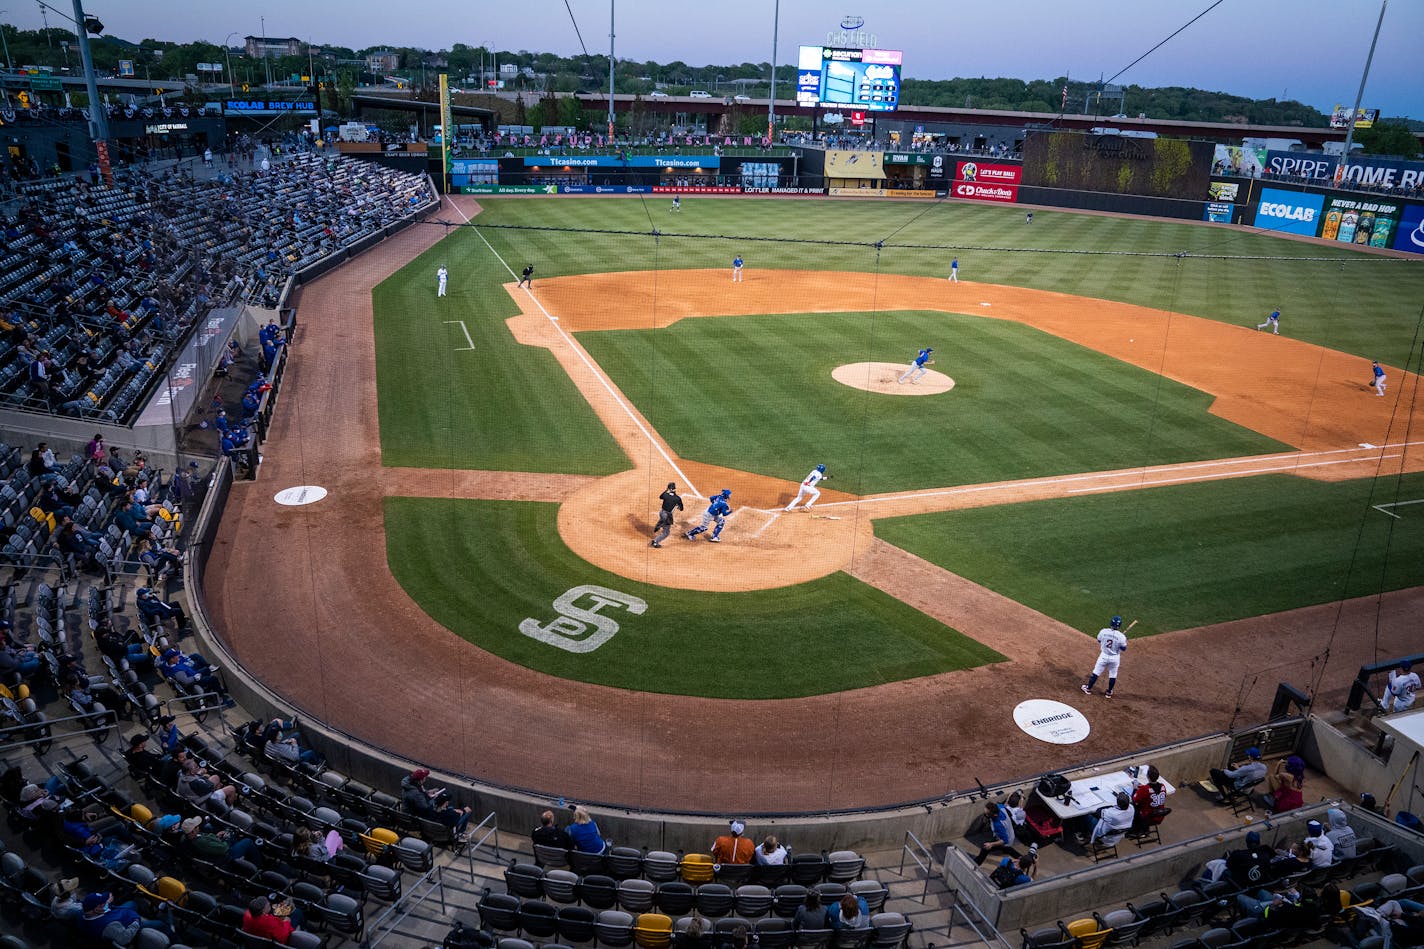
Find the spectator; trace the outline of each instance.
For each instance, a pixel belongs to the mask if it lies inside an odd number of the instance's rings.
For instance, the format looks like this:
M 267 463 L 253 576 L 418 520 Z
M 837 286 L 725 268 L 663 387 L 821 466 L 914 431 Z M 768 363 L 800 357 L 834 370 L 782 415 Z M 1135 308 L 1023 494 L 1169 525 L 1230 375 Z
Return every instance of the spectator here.
M 243 917 L 242 932 L 271 940 L 285 946 L 295 926 L 290 914 L 295 912 L 288 901 L 280 904 L 275 909 L 280 912 L 285 910 L 282 915 L 277 915 L 271 902 L 267 897 L 259 896 L 251 900 Z
M 827 910 L 821 903 L 820 895 L 814 890 L 809 890 L 806 895 L 804 904 L 796 909 L 793 919 L 793 928 L 798 931 L 805 929 L 828 929 Z
M 1275 853 L 1267 846 L 1263 845 L 1260 834 L 1253 830 L 1246 835 L 1244 848 L 1228 852 L 1225 859 L 1227 875 L 1242 889 L 1253 889 L 1258 888 L 1272 878 L 1270 866 Z
M 597 825 L 587 810 L 580 805 L 574 808 L 574 821 L 568 828 L 568 832 L 577 850 L 587 853 L 603 853 L 609 846 L 602 836 Z
M 1330 840 L 1333 846 L 1335 860 L 1354 859 L 1357 855 L 1357 836 L 1354 830 L 1349 826 L 1345 813 L 1337 808 L 1331 808 L 1326 811 L 1330 829 L 1326 835 Z
M 163 761 L 163 756 L 151 750 L 148 746 L 149 735 L 139 732 L 130 737 L 128 750 L 124 756 L 131 772 L 143 776 L 153 775 L 158 773 Z
M 105 620 L 93 631 L 100 652 L 117 664 L 127 661 L 134 668 L 150 665 L 153 659 L 152 653 L 147 645 L 132 635 L 118 632 Z
M 1002 890 L 1032 882 L 1036 871 L 1036 853 L 1022 855 L 1017 861 L 1013 858 L 1006 856 L 1001 859 L 999 864 L 990 875 L 990 879 Z
M 92 439 L 85 445 L 84 455 L 86 459 L 96 465 L 100 465 L 104 462 L 106 455 L 106 449 L 103 437 L 101 433 L 96 433 Z
M 17 675 L 22 679 L 27 679 L 39 669 L 42 660 L 32 647 L 25 646 L 18 648 L 6 643 L 0 646 L 0 680 L 7 681 Z
M 1097 842 L 1100 846 L 1107 847 L 1116 846 L 1133 824 L 1134 814 L 1129 796 L 1123 792 L 1119 792 L 1116 797 L 1114 806 L 1101 809 L 1089 839 L 1089 843 Z
M 177 847 L 179 853 L 188 858 L 219 864 L 223 864 L 235 859 L 245 859 L 256 847 L 255 841 L 248 838 L 231 839 L 229 832 L 225 830 L 215 833 L 203 832 L 203 818 L 195 816 L 182 821 L 180 825 L 180 836 Z
M 981 865 L 991 851 L 998 850 L 1011 851 L 1016 839 L 1012 819 L 1007 806 L 993 802 L 985 802 L 985 817 L 989 825 L 992 837 L 989 841 L 981 844 L 975 859 L 976 865 Z
M 1323 825 L 1318 820 L 1312 820 L 1307 823 L 1307 833 L 1305 841 L 1310 864 L 1315 868 L 1329 867 L 1334 861 L 1334 843 L 1325 833 Z
M 219 697 L 224 707 L 230 707 L 232 701 L 227 695 L 225 688 L 213 669 L 200 654 L 195 653 L 185 656 L 177 649 L 169 648 L 161 654 L 158 672 L 184 691 L 200 693 L 212 693 Z
M 136 605 L 140 614 L 152 618 L 160 627 L 171 620 L 176 622 L 176 630 L 180 632 L 190 627 L 189 621 L 181 605 L 173 601 L 163 601 L 154 590 L 148 587 L 140 587 L 136 592 Z
M 753 842 L 744 837 L 745 825 L 741 821 L 733 820 L 729 822 L 729 833 L 718 836 L 712 845 L 711 854 L 715 864 L 747 864 L 752 863 L 756 848 Z
M 764 866 L 781 866 L 786 863 L 788 854 L 786 848 L 780 844 L 775 836 L 768 835 L 764 840 L 762 845 L 755 850 L 755 863 Z
M 1264 889 L 1238 894 L 1236 898 L 1237 907 L 1243 916 L 1263 920 L 1277 928 L 1293 928 L 1301 924 L 1310 911 L 1306 903 L 1314 903 L 1301 891 L 1292 885 L 1273 893 Z
M 541 814 L 540 825 L 531 832 L 531 839 L 534 844 L 566 850 L 574 849 L 573 842 L 568 833 L 557 825 L 554 812 L 550 810 L 546 810 Z
M 83 905 L 78 893 L 79 878 L 61 878 L 51 886 L 50 914 L 55 920 L 62 923 L 75 923 L 83 914 Z
M 853 930 L 870 928 L 870 916 L 868 904 L 865 898 L 847 892 L 838 902 L 833 903 L 827 908 L 826 917 L 831 929 L 838 932 L 846 929 Z
M 466 828 L 472 812 L 470 806 L 456 807 L 450 803 L 450 795 L 447 789 L 427 789 L 424 784 L 430 773 L 428 769 L 417 768 L 401 781 L 403 803 L 411 813 L 423 819 L 441 823 L 450 828 L 456 839 L 463 843 L 468 839 Z
M 1210 769 L 1211 780 L 1223 797 L 1229 792 L 1241 791 L 1258 784 L 1267 777 L 1267 768 L 1261 761 L 1261 751 L 1255 746 L 1246 749 L 1247 762 L 1237 768 L 1224 770 L 1215 768 Z
M 46 442 L 39 442 L 33 452 L 28 464 L 28 472 L 31 477 L 45 477 L 55 474 L 57 466 L 57 461 L 53 452 L 48 446 Z
M 1268 790 L 1264 797 L 1265 803 L 1270 811 L 1277 813 L 1293 810 L 1303 805 L 1302 791 L 1304 780 L 1305 764 L 1303 759 L 1296 755 L 1292 755 L 1279 761 L 1268 778 Z
M 263 729 L 258 750 L 262 751 L 276 759 L 291 764 L 299 762 L 303 764 L 316 765 L 324 759 L 314 750 L 301 748 L 297 734 L 286 735 L 295 728 L 295 721 L 284 721 L 280 718 L 275 718 Z
M 1155 765 L 1147 768 L 1147 783 L 1139 786 L 1133 791 L 1132 800 L 1135 812 L 1134 831 L 1144 831 L 1150 827 L 1160 825 L 1171 809 L 1166 807 L 1167 789 L 1160 779 L 1160 774 Z
M 1283 879 L 1311 869 L 1312 864 L 1309 855 L 1309 847 L 1303 842 L 1297 842 L 1287 850 L 1277 852 L 1268 867 L 1270 879 Z
M 147 928 L 159 929 L 167 935 L 172 935 L 167 926 L 160 921 L 143 919 L 136 910 L 134 904 L 128 902 L 114 906 L 109 892 L 96 892 L 86 895 L 82 902 L 82 912 L 77 924 L 77 931 L 95 942 L 103 940 L 115 946 L 127 946 L 132 943 L 140 929 Z

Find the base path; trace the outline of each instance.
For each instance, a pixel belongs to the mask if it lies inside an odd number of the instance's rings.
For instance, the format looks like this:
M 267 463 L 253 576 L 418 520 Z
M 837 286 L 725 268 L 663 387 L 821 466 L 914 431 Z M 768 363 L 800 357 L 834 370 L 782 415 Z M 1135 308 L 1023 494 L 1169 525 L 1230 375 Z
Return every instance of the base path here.
M 554 678 L 500 659 L 458 638 L 429 618 L 395 581 L 387 566 L 382 498 L 394 495 L 509 498 L 561 502 L 560 529 L 567 532 L 564 508 L 610 487 L 629 493 L 619 515 L 629 522 L 627 556 L 730 554 L 735 544 L 645 547 L 651 512 L 633 504 L 671 479 L 655 431 L 643 436 L 625 412 L 615 437 L 642 438 L 633 473 L 602 479 L 492 472 L 371 471 L 370 447 L 379 443 L 371 289 L 441 237 L 442 228 L 415 226 L 299 290 L 301 320 L 259 482 L 234 485 L 203 580 L 208 610 L 224 640 L 248 669 L 306 713 L 367 742 L 443 770 L 583 801 L 613 801 L 631 807 L 749 813 L 886 805 L 1019 776 L 1224 728 L 1238 705 L 1242 669 L 1306 669 L 1339 624 L 1322 699 L 1342 694 L 1358 665 L 1413 642 L 1424 597 L 1419 590 L 1162 636 L 1134 644 L 1113 704 L 1076 691 L 1096 652 L 1091 640 L 875 540 L 861 520 L 784 515 L 763 533 L 830 530 L 857 554 L 845 564 L 851 572 L 1019 659 L 988 667 L 830 695 L 775 701 L 730 701 L 637 693 Z M 880 276 L 879 306 L 926 308 L 926 303 L 999 317 L 1036 310 L 1051 298 L 1090 314 L 1119 306 L 1021 290 Z M 650 277 L 626 274 L 540 282 L 536 294 L 565 321 L 586 308 L 588 291 L 629 294 L 627 312 L 654 313 L 660 321 L 696 314 L 697 298 L 728 301 L 725 271 L 716 279 L 690 274 L 678 298 L 644 310 L 632 305 Z M 802 310 L 867 309 L 862 276 L 750 273 L 739 297 L 746 312 L 779 312 L 793 298 Z M 1080 706 L 1093 722 L 1093 735 L 1081 746 L 1047 746 L 1006 727 L 1014 704 L 1037 695 Z M 789 500 L 795 485 L 680 461 L 681 474 L 705 492 L 729 486 L 741 505 L 768 510 Z M 1299 419 L 1303 404 L 1283 397 L 1311 449 L 1386 441 L 1325 425 Z M 1246 345 L 1323 359 L 1315 348 L 1219 326 Z M 323 485 L 331 494 L 303 508 L 277 506 L 273 493 L 295 485 Z M 1357 426 L 1383 433 L 1386 400 L 1361 396 Z M 550 321 L 532 307 L 514 322 L 548 341 Z M 1275 681 L 1263 672 L 1263 684 L 1247 696 L 1249 707 L 1264 710 Z M 614 394 L 600 385 L 600 418 L 618 411 Z M 1132 333 L 1143 345 L 1148 319 L 1136 308 Z M 1175 342 L 1184 318 L 1158 315 Z M 754 512 L 728 531 L 777 517 Z M 479 210 L 468 197 L 452 202 L 471 215 Z M 855 500 L 828 490 L 822 504 Z M 968 306 L 943 299 L 950 291 L 974 302 Z

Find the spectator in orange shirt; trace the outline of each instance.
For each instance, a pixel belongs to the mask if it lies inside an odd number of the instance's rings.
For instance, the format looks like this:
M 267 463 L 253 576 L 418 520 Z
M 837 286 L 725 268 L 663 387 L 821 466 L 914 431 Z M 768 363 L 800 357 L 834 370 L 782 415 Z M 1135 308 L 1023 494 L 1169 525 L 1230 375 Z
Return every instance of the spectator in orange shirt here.
M 713 861 L 717 864 L 748 864 L 752 862 L 756 847 L 752 841 L 742 836 L 745 830 L 743 822 L 734 820 L 730 822 L 729 833 L 717 837 L 712 848 Z

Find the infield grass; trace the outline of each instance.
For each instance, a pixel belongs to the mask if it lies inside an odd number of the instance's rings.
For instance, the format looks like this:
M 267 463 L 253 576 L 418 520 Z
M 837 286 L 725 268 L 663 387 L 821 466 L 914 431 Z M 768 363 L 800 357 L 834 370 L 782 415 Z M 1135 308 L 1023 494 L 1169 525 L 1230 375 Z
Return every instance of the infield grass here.
M 390 570 L 408 594 L 437 622 L 482 648 L 511 661 L 556 676 L 627 689 L 720 698 L 767 699 L 822 694 L 978 666 L 1004 657 L 895 599 L 842 573 L 774 591 L 715 593 L 678 590 L 642 584 L 602 571 L 579 558 L 559 539 L 554 503 L 386 498 L 385 522 Z M 574 654 L 523 635 L 518 624 L 527 617 L 545 625 L 558 616 L 551 603 L 568 589 L 585 584 L 600 585 L 641 598 L 649 605 L 641 616 L 610 608 L 604 612 L 621 626 L 608 643 L 587 654 Z
M 1424 473 L 1389 479 L 1322 482 L 1281 474 L 1097 495 L 875 521 L 876 536 L 1077 628 L 1095 632 L 1112 613 L 1141 620 L 1132 636 L 1210 624 L 1419 585 L 1424 557 L 1424 505 L 1397 508 L 1398 520 L 1372 506 L 1424 497 Z
M 797 481 L 812 463 L 827 463 L 838 490 L 866 494 L 1283 451 L 1290 447 L 1208 413 L 1212 396 L 1023 324 L 934 311 L 746 316 L 682 320 L 665 329 L 584 332 L 578 340 L 682 457 Z M 939 346 L 937 369 L 956 379 L 951 393 L 917 398 L 867 393 L 834 381 L 833 367 L 866 360 L 902 363 L 927 339 Z

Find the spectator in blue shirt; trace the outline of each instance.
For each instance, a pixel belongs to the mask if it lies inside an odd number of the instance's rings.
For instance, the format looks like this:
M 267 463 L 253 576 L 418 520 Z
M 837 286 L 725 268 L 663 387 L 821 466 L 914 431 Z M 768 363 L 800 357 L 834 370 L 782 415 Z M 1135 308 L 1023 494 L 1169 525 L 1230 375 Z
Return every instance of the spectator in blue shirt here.
M 1011 851 L 1016 838 L 1012 820 L 1010 813 L 1004 805 L 988 801 L 985 805 L 985 817 L 989 824 L 992 835 L 990 840 L 980 845 L 980 849 L 975 859 L 976 865 L 982 865 L 990 852 L 997 850 Z
M 602 837 L 598 827 L 587 810 L 581 806 L 574 808 L 574 822 L 568 826 L 567 831 L 574 843 L 576 849 L 582 852 L 598 854 L 604 852 L 608 845 Z

